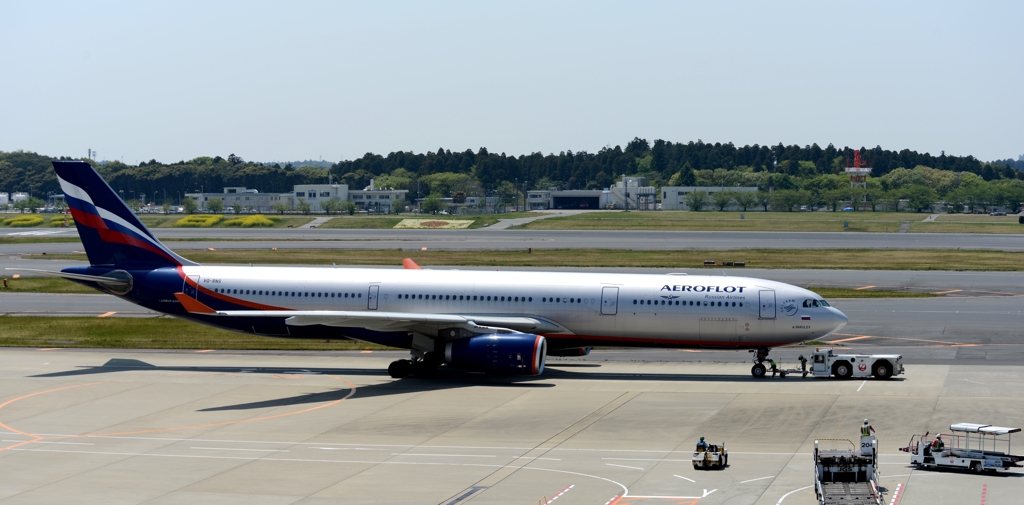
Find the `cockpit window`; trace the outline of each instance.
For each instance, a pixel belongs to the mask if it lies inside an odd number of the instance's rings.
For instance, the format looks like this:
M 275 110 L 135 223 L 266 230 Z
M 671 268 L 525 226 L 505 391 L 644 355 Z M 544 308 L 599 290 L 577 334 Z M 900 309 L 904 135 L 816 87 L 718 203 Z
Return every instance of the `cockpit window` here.
M 824 300 L 818 300 L 818 303 L 823 307 L 830 307 L 830 305 Z
M 811 299 L 805 299 L 803 303 L 803 307 L 808 308 L 823 306 L 827 306 L 829 305 L 825 304 L 823 300 L 821 302 L 822 305 L 819 304 L 819 301 Z

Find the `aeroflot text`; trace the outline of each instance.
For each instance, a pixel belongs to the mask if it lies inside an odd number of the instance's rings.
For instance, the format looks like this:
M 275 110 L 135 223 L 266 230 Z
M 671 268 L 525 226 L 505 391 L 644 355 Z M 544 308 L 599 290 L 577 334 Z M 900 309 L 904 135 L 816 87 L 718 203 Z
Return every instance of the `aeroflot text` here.
M 672 291 L 695 292 L 707 292 L 730 293 L 743 293 L 744 286 L 701 286 L 679 285 L 666 285 L 661 288 L 661 291 Z

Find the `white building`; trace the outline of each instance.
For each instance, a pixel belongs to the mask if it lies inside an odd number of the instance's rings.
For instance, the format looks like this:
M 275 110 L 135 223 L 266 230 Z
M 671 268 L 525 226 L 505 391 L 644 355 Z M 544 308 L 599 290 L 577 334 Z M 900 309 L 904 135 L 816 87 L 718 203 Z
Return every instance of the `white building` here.
M 614 209 L 637 210 L 656 210 L 656 203 L 657 189 L 649 185 L 648 178 L 640 176 L 627 176 L 609 189 L 614 202 Z
M 677 187 L 666 186 L 661 188 L 662 195 L 661 210 L 690 210 L 686 200 L 686 195 L 695 192 L 702 192 L 709 196 L 706 209 L 713 208 L 710 196 L 717 192 L 725 191 L 740 192 L 755 192 L 759 189 L 755 186 L 751 187 L 726 187 L 722 186 L 708 187 L 699 187 L 695 186 Z M 726 210 L 741 210 L 734 202 Z
M 11 195 L 10 203 L 14 203 L 20 201 L 29 200 L 29 194 L 22 192 L 16 192 Z
M 9 204 L 10 203 L 9 194 L 5 192 L 0 192 L 0 206 L 5 206 Z
M 256 190 L 243 187 L 225 187 L 221 193 L 190 193 L 185 196 L 192 198 L 200 209 L 206 209 L 210 200 L 220 199 L 224 204 L 225 211 L 229 208 L 235 211 L 252 209 L 256 212 L 266 213 L 273 212 L 275 207 L 282 204 L 289 210 L 295 210 L 303 202 L 308 203 L 312 212 L 323 212 L 322 203 L 334 199 L 342 201 L 351 200 L 359 207 L 382 212 L 390 212 L 395 205 L 402 205 L 408 190 L 376 189 L 372 180 L 371 186 L 366 189 L 349 191 L 347 184 L 317 184 L 295 185 L 290 193 L 260 193 Z

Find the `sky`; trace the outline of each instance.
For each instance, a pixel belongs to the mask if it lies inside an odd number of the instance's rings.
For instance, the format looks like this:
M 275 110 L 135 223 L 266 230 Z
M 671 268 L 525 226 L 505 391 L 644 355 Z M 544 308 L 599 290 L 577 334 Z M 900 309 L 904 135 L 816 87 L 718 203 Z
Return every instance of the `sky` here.
M 700 2 L 498 1 L 452 2 L 260 2 L 254 1 L 0 2 L 0 151 L 26 150 L 54 156 L 84 157 L 91 148 L 103 159 L 176 161 L 231 153 L 255 161 L 356 159 L 366 153 L 479 149 L 510 154 L 595 151 L 640 137 L 652 140 L 850 146 L 975 156 L 984 161 L 1024 155 L 1024 45 L 1020 23 L 1024 16 L 1024 2 Z

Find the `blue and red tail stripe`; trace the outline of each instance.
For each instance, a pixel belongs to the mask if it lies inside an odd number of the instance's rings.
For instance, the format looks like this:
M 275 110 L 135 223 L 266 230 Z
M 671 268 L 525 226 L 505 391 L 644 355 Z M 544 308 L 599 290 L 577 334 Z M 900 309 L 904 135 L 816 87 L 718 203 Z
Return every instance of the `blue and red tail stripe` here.
M 94 266 L 110 266 L 123 269 L 191 265 L 196 264 L 179 256 L 160 243 L 94 169 L 87 163 L 79 161 L 54 161 L 53 165 L 76 225 L 90 262 Z

